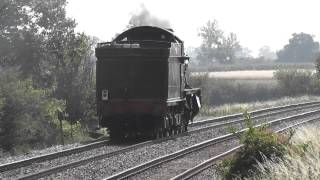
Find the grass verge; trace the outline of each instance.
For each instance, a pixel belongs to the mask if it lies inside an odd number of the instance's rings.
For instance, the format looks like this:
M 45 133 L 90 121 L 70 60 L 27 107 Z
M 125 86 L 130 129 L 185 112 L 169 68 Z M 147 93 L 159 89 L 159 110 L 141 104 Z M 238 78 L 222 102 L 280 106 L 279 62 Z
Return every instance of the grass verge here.
M 201 119 L 205 118 L 209 116 L 212 117 L 212 116 L 216 117 L 221 116 L 238 113 L 241 113 L 245 111 L 250 111 L 260 109 L 273 107 L 286 105 L 300 103 L 312 101 L 320 101 L 320 97 L 318 96 L 302 96 L 298 97 L 285 97 L 273 100 L 263 101 L 256 101 L 248 103 L 242 103 L 226 104 L 218 106 L 212 106 L 204 105 L 201 109 L 197 119 Z
M 300 179 L 309 180 L 320 179 L 320 135 L 319 126 L 309 125 L 302 128 L 298 129 L 293 137 L 292 136 L 291 143 L 300 150 L 298 151 L 291 150 L 283 159 L 277 158 L 265 159 L 264 163 L 258 163 L 257 168 L 257 173 L 248 179 L 254 180 L 259 179 L 281 180 L 284 179 Z

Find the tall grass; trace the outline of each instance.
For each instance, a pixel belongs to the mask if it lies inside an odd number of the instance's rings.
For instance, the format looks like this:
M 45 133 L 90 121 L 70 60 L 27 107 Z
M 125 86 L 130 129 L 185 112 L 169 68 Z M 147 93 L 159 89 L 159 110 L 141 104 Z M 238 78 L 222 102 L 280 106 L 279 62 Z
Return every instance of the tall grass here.
M 275 80 L 231 80 L 211 78 L 207 75 L 202 76 L 194 76 L 190 78 L 190 84 L 194 87 L 201 87 L 203 103 L 207 105 L 218 105 L 232 103 L 243 103 L 257 101 L 261 101 L 273 99 L 281 97 L 279 89 Z
M 248 179 L 268 179 L 272 180 L 293 179 L 298 179 L 309 180 L 320 179 L 320 136 L 319 125 L 317 126 L 307 126 L 298 130 L 292 138 L 292 143 L 303 150 L 301 151 L 292 151 L 282 159 L 276 159 L 278 158 L 270 159 L 266 159 L 264 163 L 258 163 L 258 174 Z

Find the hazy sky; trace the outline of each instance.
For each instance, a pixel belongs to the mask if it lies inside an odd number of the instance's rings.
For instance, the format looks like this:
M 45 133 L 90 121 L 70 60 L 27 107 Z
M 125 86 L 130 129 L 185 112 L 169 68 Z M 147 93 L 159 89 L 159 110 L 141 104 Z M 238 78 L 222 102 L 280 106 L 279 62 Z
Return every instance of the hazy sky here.
M 320 33 L 320 0 L 200 0 L 194 1 L 170 0 L 91 0 L 68 0 L 67 15 L 76 19 L 78 25 L 77 30 L 85 32 L 90 35 L 95 36 L 104 41 L 110 41 L 115 34 L 122 32 L 125 28 L 132 14 L 138 14 L 142 4 L 148 9 L 150 13 L 160 19 L 169 21 L 176 34 L 185 42 L 186 46 L 200 46 L 201 40 L 197 35 L 201 26 L 205 25 L 208 20 L 217 19 L 220 28 L 227 32 L 232 32 L 236 33 L 241 45 L 249 48 L 256 55 L 259 48 L 265 45 L 270 46 L 272 50 L 279 50 L 286 44 L 293 33 L 298 33 L 303 32 L 315 35 L 316 40 L 319 41 Z

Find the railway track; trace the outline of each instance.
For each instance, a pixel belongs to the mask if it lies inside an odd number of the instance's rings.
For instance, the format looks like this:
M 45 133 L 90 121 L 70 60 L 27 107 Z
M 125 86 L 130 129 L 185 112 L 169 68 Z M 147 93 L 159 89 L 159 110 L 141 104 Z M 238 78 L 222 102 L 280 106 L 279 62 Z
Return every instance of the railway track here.
M 234 133 L 230 133 L 225 135 L 208 140 L 194 145 L 176 152 L 160 157 L 126 170 L 106 178 L 103 180 L 126 179 L 124 178 L 137 179 L 169 179 L 170 175 L 175 174 L 174 170 L 179 171 L 181 167 L 177 168 L 175 165 L 177 160 L 180 159 L 180 165 L 184 163 L 185 155 L 194 160 L 193 163 L 196 161 L 198 156 L 193 156 L 195 155 L 191 153 L 198 153 L 198 151 L 208 154 L 208 151 L 213 151 L 212 153 L 214 154 L 215 149 L 218 144 L 228 142 L 225 144 L 237 144 L 237 141 L 234 141 L 234 138 L 237 137 Z M 278 132 L 286 130 L 294 126 L 313 121 L 320 120 L 320 110 L 317 110 L 297 115 L 279 119 L 274 120 L 266 123 L 260 124 L 254 127 L 258 127 L 266 124 L 274 126 L 274 125 L 288 121 L 303 119 L 303 121 L 290 126 L 288 126 L 277 131 Z M 196 168 L 174 177 L 171 179 L 185 179 L 189 178 L 188 174 L 193 174 L 190 172 L 194 172 L 198 170 L 198 168 Z M 237 146 L 221 154 L 214 157 L 211 163 L 217 159 L 233 152 L 240 148 L 242 146 Z M 249 129 L 245 128 L 237 132 L 242 133 Z M 159 169 L 153 170 L 149 169 L 162 165 Z M 170 163 L 167 165 L 163 164 Z
M 87 158 L 83 158 L 77 161 L 73 161 L 70 163 L 66 163 L 50 168 L 46 168 L 40 172 L 21 176 L 18 178 L 23 179 L 30 179 L 38 178 L 62 171 L 63 170 L 68 169 L 82 165 L 94 161 L 119 155 L 141 147 L 159 143 L 170 140 L 178 138 L 181 136 L 188 136 L 195 133 L 202 131 L 208 130 L 237 123 L 240 123 L 244 120 L 241 118 L 242 114 L 238 114 L 234 115 L 226 116 L 223 117 L 204 120 L 193 123 L 190 126 L 191 131 L 189 133 L 162 139 L 153 141 L 148 141 L 131 146 L 120 148 L 120 150 L 110 151 L 106 153 L 101 153 L 97 155 Z M 45 161 L 63 156 L 69 156 L 77 153 L 86 151 L 91 150 L 98 147 L 104 146 L 109 143 L 107 141 L 90 144 L 83 147 L 75 149 L 67 150 L 63 152 L 54 153 L 40 157 L 32 158 L 25 160 L 17 162 L 9 163 L 4 165 L 0 165 L 0 172 L 4 172 L 9 171 L 33 164 L 40 162 Z M 264 109 L 250 112 L 253 116 L 254 119 L 261 119 L 265 118 L 290 111 L 297 111 L 309 108 L 316 108 L 320 103 L 320 102 L 310 102 L 308 103 L 303 103 L 273 108 Z
M 6 171 L 14 169 L 21 167 L 23 167 L 36 162 L 40 162 L 57 158 L 58 157 L 67 156 L 72 154 L 79 153 L 85 151 L 92 150 L 90 149 L 96 148 L 107 145 L 110 143 L 110 140 L 108 139 L 99 141 L 91 143 L 81 146 L 74 148 L 61 151 L 37 156 L 30 158 L 17 161 L 0 165 L 0 172 Z
M 208 159 L 185 171 L 170 179 L 173 180 L 185 180 L 190 179 L 194 177 L 200 173 L 204 171 L 213 166 L 215 162 L 230 154 L 235 152 L 240 149 L 244 145 L 241 145 L 234 147 L 222 153 Z M 312 119 L 311 119 L 300 122 L 294 124 L 275 131 L 275 132 L 280 133 L 286 131 L 290 129 L 298 126 L 301 125 L 312 122 L 313 121 L 320 120 L 320 118 L 314 118 Z

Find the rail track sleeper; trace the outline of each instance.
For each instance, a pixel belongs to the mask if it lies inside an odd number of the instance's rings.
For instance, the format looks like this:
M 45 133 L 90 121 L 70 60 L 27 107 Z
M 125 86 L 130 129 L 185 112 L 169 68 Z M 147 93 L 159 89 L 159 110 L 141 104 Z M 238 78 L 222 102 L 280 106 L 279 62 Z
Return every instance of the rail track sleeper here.
M 87 163 L 110 157 L 123 153 L 125 153 L 133 149 L 146 145 L 153 143 L 158 143 L 169 140 L 177 138 L 183 135 L 187 134 L 188 133 L 183 133 L 177 135 L 160 139 L 152 141 L 147 141 L 130 146 L 126 148 L 122 149 L 118 151 L 114 151 L 109 153 L 103 154 L 96 156 L 90 157 L 86 159 L 76 161 L 66 164 L 52 168 L 43 170 L 39 172 L 19 177 L 18 179 L 24 180 L 35 179 L 39 178 L 52 174 L 62 171 L 66 169 L 69 169 L 80 166 Z
M 87 144 L 73 149 L 69 149 L 58 152 L 47 154 L 41 155 L 39 156 L 26 159 L 0 165 L 0 172 L 2 172 L 13 169 L 26 166 L 36 162 L 42 162 L 40 161 L 50 160 L 59 157 L 66 156 L 77 153 L 89 150 L 106 144 L 108 140 L 104 140 L 99 142 Z M 312 101 L 314 102 L 302 103 L 301 103 L 290 105 L 281 106 L 273 108 L 268 108 L 260 110 L 252 111 L 251 113 L 259 114 L 259 113 L 271 111 L 273 110 L 284 109 L 291 107 L 304 106 L 311 105 L 315 105 L 320 103 L 320 101 Z M 191 128 L 193 126 L 204 124 L 221 121 L 238 117 L 242 117 L 244 113 L 238 113 L 240 114 L 229 115 L 222 117 L 211 119 L 204 120 L 196 122 L 192 124 L 190 124 Z M 264 114 L 259 116 L 255 116 L 252 118 L 262 118 L 262 116 L 266 117 L 276 113 L 281 113 L 279 112 L 274 112 L 272 113 Z M 220 127 L 224 125 L 225 125 L 229 124 L 227 123 L 223 124 L 219 124 L 215 126 L 209 126 L 203 130 L 207 129 Z M 239 121 L 243 121 L 243 119 L 239 120 L 236 120 Z M 305 107 L 300 107 L 301 109 Z M 236 122 L 237 121 L 232 121 L 232 122 Z
M 235 152 L 240 149 L 244 145 L 240 145 L 238 146 L 237 146 L 216 156 L 213 157 L 201 163 L 194 167 L 189 169 L 178 175 L 170 179 L 171 180 L 184 180 L 188 179 L 205 170 L 212 166 L 212 163 L 218 160 L 219 159 L 224 157 Z
M 248 128 L 246 128 L 234 133 L 230 133 L 222 136 L 207 140 L 203 142 L 196 144 L 191 147 L 186 148 L 176 152 L 166 155 L 139 165 L 116 174 L 108 177 L 103 180 L 105 180 L 122 179 L 127 178 L 141 172 L 145 170 L 161 164 L 161 161 L 166 162 L 189 153 L 195 151 L 196 147 L 200 147 L 197 149 L 201 149 L 203 148 L 220 142 L 226 140 L 231 139 L 236 137 L 236 134 L 240 134 L 248 130 Z M 300 114 L 295 116 L 291 116 L 284 118 L 278 119 L 265 123 L 260 124 L 253 127 L 259 127 L 268 124 L 272 125 L 281 122 L 290 120 L 294 120 L 298 118 L 304 117 L 304 118 L 315 114 L 320 113 L 320 110 L 317 110 L 309 112 Z
M 92 143 L 91 144 L 83 145 L 72 149 L 62 150 L 64 151 L 55 152 L 38 156 L 22 160 L 4 164 L 2 165 L 0 165 L 0 172 L 4 172 L 5 171 L 14 169 L 32 164 L 33 163 L 42 161 L 46 160 L 50 160 L 59 157 L 66 156 L 77 153 L 85 151 L 98 147 L 100 147 L 107 144 L 110 141 L 108 140 L 104 140 L 104 141 Z
M 223 136 L 222 136 L 202 142 L 181 150 L 155 159 L 139 165 L 131 168 L 123 172 L 116 174 L 104 179 L 105 180 L 109 180 L 122 179 L 127 178 L 133 175 L 148 169 L 154 167 L 163 163 L 177 158 L 206 147 L 211 146 L 213 145 L 229 139 L 234 138 L 234 134 L 228 134 Z
M 270 108 L 268 108 L 257 110 L 247 112 L 249 113 L 253 116 L 257 114 L 273 111 L 277 111 L 278 110 L 290 108 L 302 106 L 314 105 L 320 104 L 320 101 L 312 101 L 314 102 L 300 103 L 294 104 L 281 106 Z M 191 123 L 188 125 L 191 127 L 199 125 L 208 124 L 208 123 L 224 121 L 225 120 L 237 118 L 241 118 L 243 117 L 243 113 L 236 113 L 238 114 L 228 115 L 224 116 L 215 118 L 202 120 Z M 302 108 L 304 107 L 300 107 Z
M 57 166 L 57 167 L 44 170 L 39 173 L 35 173 L 30 175 L 25 175 L 27 176 L 20 177 L 20 179 L 26 179 L 30 176 L 31 177 L 37 177 L 37 178 L 45 176 L 56 173 L 68 168 L 73 168 L 87 163 L 92 161 L 99 160 L 105 158 L 112 157 L 110 156 L 116 155 L 121 153 L 121 149 L 120 152 L 113 152 L 106 154 L 104 154 L 87 158 L 87 159 L 71 162 L 71 163 L 60 166 Z M 141 144 L 145 144 L 146 145 L 152 143 L 157 143 L 172 139 L 174 139 L 187 134 L 190 133 L 195 133 L 192 131 L 185 133 L 169 137 L 161 139 L 156 140 L 151 142 L 152 141 L 149 141 L 135 145 L 131 146 L 131 148 L 122 151 L 123 154 L 124 153 L 131 150 L 132 149 L 136 148 L 138 146 L 144 146 Z M 314 114 L 318 112 L 319 111 L 313 111 L 305 113 L 299 115 L 287 117 L 288 118 L 282 118 L 285 119 L 281 121 L 292 119 L 297 116 L 305 116 Z M 214 128 L 214 126 L 210 126 L 203 129 L 198 129 L 194 131 L 199 131 L 203 130 L 207 128 Z M 268 123 L 276 123 L 276 121 L 271 121 Z M 220 124 L 217 126 L 221 126 L 224 124 Z M 42 174 L 40 175 L 35 175 L 37 174 Z
M 244 118 L 241 119 L 232 121 L 219 124 L 212 125 L 210 126 L 197 129 L 191 131 L 190 133 L 195 133 L 195 132 L 208 130 L 213 128 L 217 128 L 223 126 L 237 123 L 242 122 L 246 119 Z M 275 115 L 281 113 L 287 112 L 288 110 L 285 110 L 281 111 L 273 112 L 261 115 L 254 116 L 251 118 L 255 119 L 259 119 L 273 115 Z M 298 107 L 300 108 L 294 109 L 295 110 L 299 109 L 297 110 L 303 109 L 303 107 Z M 311 105 L 312 107 L 316 105 Z M 290 110 L 290 111 L 294 111 L 292 110 Z

